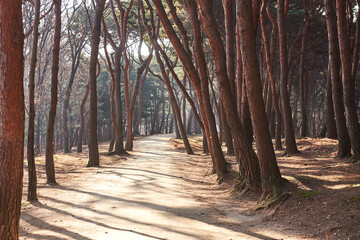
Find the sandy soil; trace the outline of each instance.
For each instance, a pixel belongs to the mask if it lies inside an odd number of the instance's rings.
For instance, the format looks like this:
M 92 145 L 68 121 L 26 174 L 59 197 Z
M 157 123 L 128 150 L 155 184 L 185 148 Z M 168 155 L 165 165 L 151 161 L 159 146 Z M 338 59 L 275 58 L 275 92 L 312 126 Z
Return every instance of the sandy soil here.
M 191 161 L 196 156 L 188 156 L 183 153 L 172 151 L 169 141 L 169 136 L 162 135 L 143 138 L 135 143 L 136 152 L 132 152 L 125 160 L 118 157 L 108 157 L 102 156 L 105 160 L 100 168 L 76 168 L 80 163 L 85 163 L 83 156 L 76 159 L 61 155 L 57 156 L 55 164 L 59 166 L 58 181 L 59 185 L 54 187 L 44 185 L 42 168 L 39 169 L 40 177 L 39 191 L 40 201 L 32 204 L 24 202 L 22 210 L 21 227 L 21 239 L 80 239 L 84 240 L 91 239 L 227 239 L 271 239 L 264 233 L 257 233 L 246 228 L 236 221 L 228 221 L 216 208 L 198 199 L 194 193 L 188 191 L 185 185 L 195 185 L 200 184 L 188 175 L 178 170 L 178 165 L 184 161 Z M 113 158 L 114 163 L 106 164 Z M 76 165 L 71 166 L 74 161 L 78 161 Z
M 231 174 L 225 183 L 218 185 L 214 175 L 209 174 L 211 163 L 209 156 L 202 155 L 199 147 L 200 137 L 191 137 L 192 144 L 197 151 L 197 155 L 187 155 L 182 151 L 180 140 L 173 140 L 169 144 L 170 135 L 159 135 L 139 139 L 135 141 L 134 151 L 127 157 L 105 156 L 107 145 L 100 146 L 102 168 L 85 168 L 87 160 L 87 152 L 82 153 L 60 154 L 55 156 L 58 186 L 45 186 L 44 163 L 43 156 L 37 159 L 39 203 L 26 203 L 26 186 L 24 186 L 21 226 L 21 239 L 144 239 L 234 239 L 360 239 L 360 227 L 359 174 L 360 166 L 331 159 L 336 142 L 329 140 L 326 144 L 310 139 L 300 142 L 301 154 L 288 158 L 278 158 L 282 173 L 291 183 L 288 188 L 292 196 L 278 208 L 255 212 L 257 195 L 248 195 L 235 198 L 230 193 L 236 180 L 236 174 Z M 232 156 L 228 160 L 235 170 L 237 165 Z M 314 151 L 321 155 L 314 157 Z

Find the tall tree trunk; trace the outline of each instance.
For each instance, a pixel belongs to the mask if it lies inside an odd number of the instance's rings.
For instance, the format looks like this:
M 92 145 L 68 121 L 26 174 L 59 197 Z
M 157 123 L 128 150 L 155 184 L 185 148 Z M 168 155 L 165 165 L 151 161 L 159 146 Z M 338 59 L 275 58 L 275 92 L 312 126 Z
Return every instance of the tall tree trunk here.
M 161 1 L 157 0 L 152 0 L 155 6 L 160 20 L 162 23 L 167 35 L 185 68 L 194 87 L 199 100 L 200 110 L 203 120 L 205 132 L 208 141 L 214 168 L 218 175 L 218 179 L 221 181 L 226 173 L 227 172 L 225 159 L 223 155 L 216 130 L 215 119 L 212 110 L 210 101 L 206 68 L 206 64 L 204 64 L 204 68 L 199 66 L 201 77 L 199 77 L 198 73 L 191 59 L 191 58 L 178 38 L 167 16 Z M 195 59 L 198 60 L 198 64 L 205 63 L 205 60 L 202 49 L 202 40 L 200 26 L 196 4 L 193 0 L 188 4 L 191 4 L 191 8 L 196 10 L 189 12 L 191 16 L 195 38 L 195 52 L 199 53 Z M 203 69 L 205 69 L 205 74 L 203 73 Z M 193 25 L 196 24 L 196 27 Z
M 224 111 L 224 107 L 222 101 L 219 102 L 220 106 L 220 113 L 223 120 L 222 124 L 223 126 L 223 132 L 227 149 L 227 155 L 232 156 L 235 154 L 234 150 L 233 141 L 230 129 L 226 119 L 226 116 Z
M 133 137 L 134 137 L 136 132 L 139 132 L 140 135 L 140 131 L 139 127 L 141 122 L 142 108 L 142 99 L 143 89 L 146 78 L 148 71 L 148 69 L 147 68 L 142 79 L 140 89 L 138 101 L 138 116 L 134 129 L 132 138 Z M 170 108 L 169 110 L 169 115 L 170 113 Z
M 35 144 L 34 149 L 35 147 L 35 155 L 37 155 L 41 153 L 42 152 L 41 141 L 41 135 L 40 128 L 41 120 L 40 111 L 37 116 L 36 131 L 35 143 L 33 144 Z
M 288 83 L 288 58 L 287 43 L 286 20 L 286 16 L 287 12 L 284 10 L 288 7 L 285 4 L 285 0 L 278 0 L 277 10 L 278 20 L 277 18 L 279 39 L 280 63 L 280 93 L 282 109 L 283 116 L 284 118 L 285 134 L 286 154 L 293 154 L 298 153 L 296 145 L 293 127 L 292 121 L 290 101 L 289 102 Z
M 340 72 L 340 64 L 339 60 L 340 56 L 338 40 L 337 28 L 335 8 L 333 0 L 324 0 L 325 6 L 327 28 L 328 32 L 329 50 L 329 58 L 330 72 L 332 87 L 332 94 L 334 106 L 335 118 L 337 130 L 338 138 L 338 150 L 337 157 L 345 157 L 351 155 L 351 147 L 350 138 L 347 129 L 346 124 L 346 120 L 344 114 L 345 111 L 342 98 L 343 96 L 341 79 L 339 74 Z
M 218 176 L 219 181 L 222 181 L 225 176 L 227 172 L 226 163 L 221 146 L 218 135 L 216 126 L 215 117 L 212 109 L 209 91 L 209 80 L 205 58 L 202 44 L 201 25 L 199 20 L 198 11 L 195 1 L 191 0 L 193 1 L 188 1 L 188 9 L 191 18 L 194 36 L 194 48 L 195 58 L 197 62 L 199 70 L 199 76 L 194 74 L 192 77 L 188 69 L 189 76 L 193 78 L 193 84 L 195 88 L 195 91 L 198 97 L 201 114 L 203 118 L 204 126 L 204 131 L 207 141 L 208 147 L 212 157 L 213 163 L 213 167 Z M 198 77 L 199 82 L 195 81 L 196 77 Z M 198 84 L 194 85 L 194 82 Z
M 69 146 L 69 139 L 68 118 L 68 111 L 69 105 L 72 89 L 73 84 L 75 79 L 75 75 L 79 66 L 81 57 L 82 47 L 79 49 L 73 50 L 72 53 L 72 67 L 69 81 L 66 90 L 63 106 L 63 125 L 64 149 L 64 153 L 68 153 L 70 152 L 71 146 Z
M 236 104 L 239 118 L 241 119 L 241 109 L 242 103 L 241 105 L 242 99 L 242 80 L 243 71 L 242 62 L 242 58 L 240 44 L 240 33 L 239 26 L 237 23 L 236 28 L 236 54 L 237 52 L 236 59 L 236 70 L 237 68 L 236 75 Z M 236 18 L 238 18 L 238 15 L 240 14 L 237 14 Z
M 155 49 L 156 56 L 163 78 L 163 79 L 168 91 L 170 100 L 170 104 L 172 104 L 172 108 L 174 112 L 175 117 L 176 115 L 177 122 L 181 136 L 182 137 L 185 148 L 188 154 L 193 154 L 193 151 L 188 140 L 185 128 L 182 122 L 180 109 L 178 105 L 169 80 L 168 75 L 165 70 L 165 68 L 161 59 L 160 56 L 159 52 Z M 158 108 L 158 105 L 155 107 Z M 157 110 L 156 108 L 155 111 Z
M 84 122 L 84 112 L 85 104 L 87 100 L 89 93 L 89 84 L 87 84 L 86 88 L 85 93 L 80 106 L 79 117 L 80 124 L 78 136 L 77 148 L 77 152 L 80 153 L 82 152 L 83 139 L 85 123 Z
M 271 47 L 269 47 L 268 38 L 267 39 L 265 20 L 265 16 L 267 5 L 267 0 L 263 0 L 262 3 L 260 20 L 263 39 L 264 43 L 264 47 L 266 67 L 268 72 L 271 87 L 271 91 L 272 101 L 273 105 L 276 116 L 276 121 L 275 144 L 275 149 L 279 150 L 282 149 L 281 140 L 281 129 L 282 119 L 280 109 L 278 103 L 278 99 L 276 87 L 276 83 L 274 69 L 272 59 L 272 54 L 275 54 L 271 48 L 274 48 L 275 44 L 276 30 L 276 26 L 274 23 L 273 25 L 271 37 Z
M 227 75 L 226 66 L 226 55 L 221 37 L 216 26 L 214 15 L 212 13 L 212 5 L 210 2 L 203 0 L 198 0 L 199 5 L 200 7 L 201 17 L 205 31 L 209 39 L 210 44 L 214 57 L 217 70 L 217 76 L 220 86 L 220 93 L 224 104 L 226 115 L 234 140 L 234 146 L 241 163 L 242 173 L 246 183 L 247 187 L 252 188 L 260 185 L 260 171 L 257 157 L 252 147 L 248 142 L 243 134 L 244 130 L 237 113 L 235 101 L 231 91 L 231 86 Z
M 334 108 L 333 103 L 332 92 L 331 75 L 331 71 L 330 66 L 328 67 L 327 82 L 326 102 L 326 113 L 327 111 L 326 120 L 326 137 L 334 139 L 338 138 L 337 137 L 337 132 L 335 118 Z
M 130 81 L 128 72 L 130 67 L 130 62 L 127 56 L 127 54 L 125 50 L 123 54 L 125 61 L 125 65 L 123 70 L 124 74 L 123 73 L 124 79 L 124 91 L 125 99 L 126 111 L 126 115 L 127 137 L 126 142 L 132 143 L 132 115 L 133 115 L 131 111 L 130 92 L 129 94 L 130 89 L 129 85 L 131 84 Z M 125 148 L 127 149 L 125 150 L 132 150 L 132 144 L 126 144 Z
M 235 30 L 233 22 L 234 18 L 235 19 L 233 15 L 233 11 L 235 7 L 232 0 L 223 0 L 223 3 L 225 15 L 225 22 L 226 42 L 226 46 L 225 44 L 226 50 L 227 72 L 230 82 L 232 90 L 233 95 L 236 101 L 236 85 L 235 64 L 235 53 L 234 49 L 235 37 Z M 227 122 L 225 118 L 223 124 L 226 143 L 227 149 L 227 155 L 234 155 L 234 150 L 232 136 Z
M 360 158 L 360 127 L 356 110 L 355 103 L 355 79 L 351 75 L 352 69 L 350 43 L 350 39 L 348 29 L 346 13 L 346 1 L 336 0 L 336 5 L 338 36 L 340 52 L 342 80 L 343 84 L 344 101 L 346 116 L 346 125 L 350 136 L 352 152 L 353 152 L 353 159 L 359 162 Z
M 241 47 L 245 77 L 251 115 L 253 122 L 257 151 L 261 173 L 261 177 L 263 194 L 265 196 L 271 193 L 275 197 L 279 196 L 283 191 L 283 186 L 279 169 L 277 163 L 267 122 L 264 104 L 261 91 L 261 85 L 260 72 L 256 56 L 255 33 L 253 25 L 253 18 L 251 8 L 252 0 L 237 0 L 237 5 L 239 9 L 239 18 L 241 43 Z
M 27 200 L 30 201 L 37 200 L 37 182 L 35 160 L 34 146 L 35 118 L 35 75 L 37 59 L 38 43 L 39 34 L 40 10 L 40 0 L 35 0 L 35 14 L 33 26 L 33 37 L 31 58 L 30 62 L 29 79 L 29 106 L 28 129 L 27 156 L 28 164 L 28 189 Z
M 135 132 L 136 126 L 138 126 L 136 122 L 134 125 L 134 118 L 135 105 L 138 94 L 141 81 L 141 76 L 149 64 L 152 58 L 152 53 L 151 53 L 146 60 L 142 62 L 140 66 L 138 68 L 137 67 L 135 84 L 132 92 L 130 106 L 130 115 L 128 115 L 132 118 L 128 121 L 131 123 L 130 129 L 128 125 L 128 128 L 126 142 L 125 149 L 131 151 L 133 150 L 133 139 L 134 135 L 133 132 Z M 141 116 L 141 97 L 139 96 L 138 100 L 140 103 L 140 115 L 137 116 Z M 144 75 L 144 78 L 146 78 L 147 72 L 147 70 Z M 141 120 L 141 117 L 137 119 Z M 134 130 L 133 131 L 133 126 L 134 126 Z
M 116 116 L 116 123 L 118 131 L 116 131 L 115 149 L 114 152 L 118 154 L 122 154 L 126 153 L 125 148 L 124 150 L 123 135 L 123 117 L 122 110 L 121 89 L 121 49 L 117 48 L 115 52 L 115 64 L 114 62 L 115 68 L 115 94 Z
M 19 239 L 19 227 L 21 204 L 23 180 L 24 131 L 25 118 L 24 113 L 24 101 L 23 76 L 24 67 L 23 60 L 23 42 L 22 1 L 16 0 L 14 1 L 0 1 L 0 20 L 1 24 L 0 39 L 0 74 L 0 174 L 0 239 Z
M 173 123 L 171 128 L 169 129 L 173 130 L 172 129 L 174 130 L 169 132 L 175 132 L 175 138 L 177 139 L 181 139 L 180 129 L 179 131 L 177 116 L 176 118 L 175 112 L 173 108 L 174 107 L 171 107 L 172 111 L 172 121 L 173 119 L 172 123 Z M 171 106 L 173 105 L 171 104 L 170 104 Z
M 246 88 L 246 83 L 244 78 L 244 82 L 242 84 L 242 92 L 241 97 L 242 95 L 241 106 L 241 122 L 243 126 L 244 130 L 244 135 L 250 146 L 252 145 L 253 139 L 253 128 L 251 119 L 249 106 Z
M 99 152 L 98 147 L 97 124 L 97 97 L 96 70 L 100 39 L 101 29 L 101 21 L 106 0 L 99 0 L 96 7 L 94 23 L 93 24 L 91 46 L 90 65 L 89 76 L 89 85 L 90 101 L 89 124 L 89 134 L 88 141 L 89 155 L 89 159 L 87 167 L 95 167 L 99 166 Z
M 61 31 L 61 0 L 53 0 L 55 8 L 55 31 L 54 36 L 53 57 L 51 77 L 51 99 L 49 117 L 47 131 L 46 157 L 45 162 L 46 167 L 47 183 L 50 184 L 56 184 L 55 176 L 54 159 L 53 157 L 54 153 L 54 131 L 56 112 L 57 105 L 58 99 L 58 82 L 59 60 L 60 49 Z
M 307 15 L 307 11 L 306 4 L 304 4 L 305 14 L 305 21 L 302 32 L 302 36 L 301 51 L 300 56 L 299 77 L 299 82 L 301 109 L 301 122 L 302 120 L 301 129 L 301 134 L 302 138 L 307 136 L 308 128 L 308 120 L 307 101 L 307 93 L 308 87 L 304 84 L 308 81 L 306 80 L 305 67 L 305 63 L 306 59 L 305 59 L 307 44 L 307 37 L 309 25 L 309 20 Z
M 183 94 L 182 103 L 182 118 L 184 127 L 186 130 L 186 118 L 187 120 L 186 115 L 186 99 L 185 94 Z M 184 88 L 186 88 L 186 76 L 184 73 L 183 84 Z

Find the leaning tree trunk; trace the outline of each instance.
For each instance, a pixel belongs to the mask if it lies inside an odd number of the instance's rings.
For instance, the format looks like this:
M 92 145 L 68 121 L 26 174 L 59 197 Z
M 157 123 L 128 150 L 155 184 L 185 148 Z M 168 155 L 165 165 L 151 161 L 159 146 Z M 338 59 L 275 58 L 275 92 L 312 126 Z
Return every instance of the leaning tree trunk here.
M 244 178 L 249 188 L 255 187 L 256 185 L 260 183 L 260 174 L 257 156 L 249 143 L 244 136 L 244 129 L 240 121 L 236 108 L 235 99 L 232 94 L 231 87 L 227 74 L 226 67 L 226 55 L 220 34 L 217 29 L 215 19 L 212 13 L 212 3 L 204 0 L 198 0 L 199 5 L 200 7 L 201 17 L 205 31 L 209 39 L 212 52 L 213 53 L 217 70 L 217 76 L 220 86 L 220 93 L 223 101 L 227 119 L 232 134 L 234 139 L 234 148 L 241 160 L 242 174 L 246 174 Z
M 133 149 L 133 138 L 134 136 L 133 131 L 134 133 L 133 127 L 133 125 L 135 130 L 136 123 L 135 125 L 134 122 L 134 117 L 135 105 L 139 90 L 141 80 L 141 76 L 149 64 L 152 58 L 152 52 L 145 61 L 141 63 L 141 65 L 137 68 L 136 73 L 136 78 L 134 87 L 132 92 L 130 104 L 130 115 L 127 117 L 131 117 L 130 124 L 127 129 L 128 129 L 127 133 L 125 149 L 126 150 L 132 151 Z M 146 79 L 147 70 L 144 76 Z M 142 102 L 139 96 L 138 101 Z M 140 110 L 141 112 L 141 108 L 140 107 Z M 141 102 L 140 105 L 141 106 Z
M 138 106 L 138 113 L 137 120 L 135 124 L 132 136 L 133 138 L 138 131 L 140 135 L 140 131 L 139 127 L 141 122 L 142 110 L 142 99 L 143 89 L 146 78 L 148 71 L 148 69 L 146 69 L 146 70 L 143 77 L 141 81 L 140 92 L 139 91 Z M 170 113 L 170 108 L 169 110 L 169 115 Z
M 332 93 L 334 108 L 338 139 L 338 150 L 337 157 L 345 157 L 351 155 L 351 147 L 350 138 L 347 129 L 346 124 L 346 120 L 344 114 L 345 111 L 342 98 L 342 85 L 339 73 L 340 73 L 340 64 L 339 60 L 340 56 L 338 41 L 336 17 L 334 2 L 333 0 L 324 0 L 325 6 L 327 28 L 329 45 L 329 58 L 330 72 L 332 88 Z
M 203 117 L 204 127 L 204 131 L 207 141 L 208 147 L 212 157 L 214 170 L 217 172 L 219 181 L 222 181 L 227 173 L 226 163 L 224 155 L 221 146 L 216 127 L 215 117 L 212 109 L 209 91 L 209 78 L 208 76 L 206 62 L 202 44 L 201 24 L 199 20 L 198 11 L 195 1 L 191 0 L 188 4 L 189 4 L 188 9 L 191 18 L 194 35 L 194 50 L 199 70 L 199 79 L 200 83 L 194 85 L 196 93 L 198 97 L 200 110 Z M 196 76 L 192 76 L 194 84 L 197 74 Z
M 98 147 L 97 124 L 97 101 L 96 70 L 100 39 L 101 27 L 101 21 L 106 0 L 100 0 L 96 7 L 95 17 L 92 32 L 91 50 L 90 63 L 90 67 L 89 74 L 90 72 L 89 82 L 90 102 L 89 125 L 89 135 L 88 139 L 89 155 L 88 167 L 94 167 L 99 166 L 99 152 Z
M 360 127 L 356 110 L 355 101 L 355 79 L 352 78 L 351 73 L 352 64 L 351 60 L 350 39 L 348 29 L 346 13 L 346 2 L 342 0 L 336 0 L 336 5 L 338 36 L 340 52 L 342 80 L 343 84 L 344 101 L 346 116 L 346 125 L 350 136 L 352 152 L 353 152 L 353 159 L 357 161 L 360 160 Z
M 23 73 L 24 69 L 23 60 L 23 39 L 22 16 L 22 1 L 16 0 L 14 1 L 0 1 L 0 21 L 1 25 L 0 38 L 0 73 L 0 173 L 0 239 L 19 239 L 19 227 L 23 179 L 24 132 L 24 124 L 25 120 L 24 111 Z
M 68 118 L 68 111 L 72 89 L 73 84 L 75 79 L 75 75 L 79 66 L 81 57 L 82 47 L 80 47 L 80 49 L 73 50 L 76 52 L 72 54 L 72 68 L 69 81 L 66 90 L 65 97 L 63 105 L 63 127 L 64 147 L 64 153 L 69 153 L 71 149 L 71 145 L 73 145 L 69 143 L 69 139 Z
M 276 24 L 273 25 L 271 40 L 271 47 L 269 47 L 268 38 L 267 39 L 265 20 L 265 16 L 267 5 L 267 1 L 263 0 L 260 17 L 261 27 L 264 44 L 265 60 L 270 82 L 271 87 L 271 91 L 272 101 L 276 117 L 276 121 L 275 144 L 275 148 L 278 150 L 282 149 L 281 140 L 281 129 L 282 119 L 280 110 L 278 102 L 278 98 L 276 90 L 276 83 L 274 69 L 272 59 L 272 54 L 274 54 L 275 38 L 274 40 L 276 29 L 275 30 Z
M 276 160 L 265 112 L 265 106 L 262 97 L 260 71 L 256 56 L 255 33 L 253 25 L 253 19 L 251 9 L 252 0 L 237 0 L 237 5 L 239 9 L 239 19 L 241 43 L 241 50 L 243 58 L 243 62 L 247 92 L 254 131 L 258 157 L 261 172 L 261 176 L 263 195 L 265 196 L 271 193 L 273 197 L 279 196 L 283 191 L 283 186 L 280 172 Z
M 56 184 L 55 176 L 54 159 L 53 157 L 54 153 L 54 129 L 58 96 L 57 98 L 58 90 L 58 82 L 59 60 L 60 49 L 61 31 L 61 0 L 54 0 L 55 12 L 55 31 L 54 36 L 53 57 L 51 77 L 51 100 L 47 131 L 46 157 L 45 162 L 46 167 L 47 183 L 50 184 Z
M 219 181 L 223 178 L 227 171 L 226 164 L 217 135 L 216 128 L 212 128 L 210 124 L 215 123 L 215 119 L 212 111 L 208 88 L 208 83 L 205 70 L 205 74 L 199 74 L 203 77 L 199 77 L 198 73 L 189 55 L 177 36 L 168 18 L 161 1 L 157 0 L 152 0 L 155 6 L 160 20 L 168 37 L 184 66 L 194 87 L 199 100 L 200 110 L 202 116 L 206 136 L 208 140 L 210 151 L 214 166 L 214 168 L 218 174 Z M 193 26 L 195 38 L 196 39 L 194 47 L 196 52 L 202 55 L 195 58 L 199 60 L 198 64 L 205 61 L 202 50 L 202 42 L 201 31 L 195 31 L 200 29 L 200 25 L 197 13 L 196 5 L 194 1 L 188 1 L 195 6 L 195 10 L 190 14 L 192 19 L 192 25 L 196 20 L 197 28 Z M 199 65 L 200 72 L 204 70 Z M 205 102 L 204 97 L 209 100 Z
M 176 117 L 179 129 L 185 148 L 188 154 L 193 154 L 193 151 L 188 140 L 188 139 L 185 128 L 181 119 L 181 114 L 179 106 L 177 102 L 167 74 L 159 53 L 157 49 L 155 51 L 157 60 L 166 86 L 169 94 L 170 102 L 171 105 L 175 116 Z M 159 104 L 156 108 L 158 109 Z
M 29 78 L 29 105 L 28 128 L 28 138 L 27 149 L 28 171 L 28 191 L 27 200 L 30 201 L 37 200 L 37 182 L 35 160 L 34 146 L 35 118 L 35 75 L 37 59 L 38 44 L 39 32 L 38 33 L 40 18 L 40 0 L 35 0 L 35 14 L 33 26 L 33 37 L 31 59 L 30 63 Z
M 291 108 L 289 99 L 288 86 L 287 88 L 288 82 L 288 60 L 286 24 L 285 0 L 278 0 L 278 4 L 277 8 L 278 18 L 277 20 L 278 24 L 279 44 L 280 58 L 280 94 L 282 109 L 284 120 L 285 131 L 285 135 L 286 153 L 289 154 L 294 154 L 298 152 L 296 145 L 293 127 L 291 112 Z

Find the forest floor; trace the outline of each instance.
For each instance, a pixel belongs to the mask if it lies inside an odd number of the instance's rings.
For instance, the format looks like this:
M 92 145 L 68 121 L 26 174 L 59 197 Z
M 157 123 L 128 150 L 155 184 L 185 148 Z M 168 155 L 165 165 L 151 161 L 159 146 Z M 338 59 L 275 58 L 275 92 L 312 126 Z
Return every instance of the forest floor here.
M 225 183 L 219 185 L 213 184 L 217 176 L 208 174 L 211 166 L 210 160 L 206 162 L 196 161 L 197 168 L 203 171 L 198 173 L 199 179 L 203 178 L 208 187 L 203 186 L 203 196 L 206 201 L 214 203 L 215 207 L 228 216 L 235 219 L 239 217 L 237 213 L 241 212 L 240 221 L 245 214 L 250 220 L 246 225 L 255 228 L 264 226 L 268 229 L 277 232 L 285 232 L 284 230 L 297 234 L 297 237 L 307 239 L 323 239 L 360 240 L 360 163 L 349 163 L 349 158 L 339 159 L 335 158 L 337 151 L 337 141 L 326 138 L 322 139 L 314 138 L 299 138 L 296 143 L 301 153 L 290 156 L 282 156 L 284 151 L 276 151 L 277 160 L 282 175 L 286 182 L 286 189 L 291 195 L 282 204 L 266 210 L 256 211 L 259 194 L 250 194 L 238 197 L 232 191 L 236 182 L 236 173 L 238 166 L 234 157 L 226 157 L 231 166 L 228 170 L 233 171 L 235 177 L 230 176 Z M 201 153 L 202 137 L 193 135 L 190 139 L 191 145 L 196 146 L 197 154 Z M 171 139 L 172 143 L 179 149 L 182 150 L 182 139 Z M 290 239 L 297 238 L 295 234 L 284 237 L 281 239 Z M 181 167 L 186 171 L 189 167 L 185 165 Z M 196 186 L 195 192 L 199 192 L 200 187 Z M 209 198 L 209 193 L 213 195 Z M 253 216 L 255 221 L 251 220 Z
M 288 190 L 292 195 L 278 208 L 255 211 L 258 195 L 246 195 L 238 198 L 231 194 L 236 178 L 235 172 L 231 173 L 224 184 L 217 184 L 215 175 L 208 174 L 212 164 L 209 156 L 201 154 L 200 137 L 192 135 L 191 140 L 197 155 L 187 155 L 183 150 L 181 140 L 174 139 L 169 142 L 171 135 L 158 135 L 136 139 L 133 151 L 127 156 L 106 156 L 107 144 L 100 145 L 100 168 L 86 168 L 87 158 L 87 149 L 83 153 L 55 154 L 55 162 L 58 186 L 46 186 L 43 155 L 37 158 L 38 190 L 39 202 L 30 203 L 26 201 L 27 181 L 27 170 L 25 165 L 24 188 L 20 229 L 21 239 L 42 239 L 46 240 L 65 239 L 78 239 L 82 240 L 95 239 L 197 239 L 201 240 L 226 239 L 360 239 L 360 164 L 346 163 L 346 159 L 333 159 L 336 149 L 336 141 L 328 139 L 298 139 L 298 146 L 302 153 L 289 157 L 277 157 L 284 178 L 288 180 Z M 237 167 L 234 157 L 227 157 L 232 169 Z

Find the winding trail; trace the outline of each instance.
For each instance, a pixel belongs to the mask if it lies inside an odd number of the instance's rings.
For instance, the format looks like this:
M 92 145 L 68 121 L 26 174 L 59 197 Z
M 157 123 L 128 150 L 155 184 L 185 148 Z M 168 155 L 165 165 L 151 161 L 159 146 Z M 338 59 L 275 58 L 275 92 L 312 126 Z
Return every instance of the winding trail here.
M 157 135 L 140 139 L 135 142 L 134 151 L 126 160 L 112 165 L 93 169 L 63 183 L 59 186 L 51 188 L 45 186 L 41 188 L 47 188 L 47 196 L 40 197 L 40 202 L 26 206 L 22 212 L 21 229 L 21 239 L 42 239 L 46 240 L 69 239 L 87 240 L 92 239 L 118 239 L 122 240 L 129 239 L 137 240 L 148 239 L 161 239 L 184 240 L 190 239 L 203 240 L 219 239 L 223 240 L 252 239 L 273 239 L 257 233 L 250 232 L 239 225 L 234 226 L 221 221 L 221 213 L 207 204 L 198 200 L 181 186 L 194 183 L 186 174 L 176 170 L 176 164 L 181 164 L 180 158 L 191 158 L 197 156 L 189 156 L 184 153 L 176 152 L 169 143 L 170 135 Z

